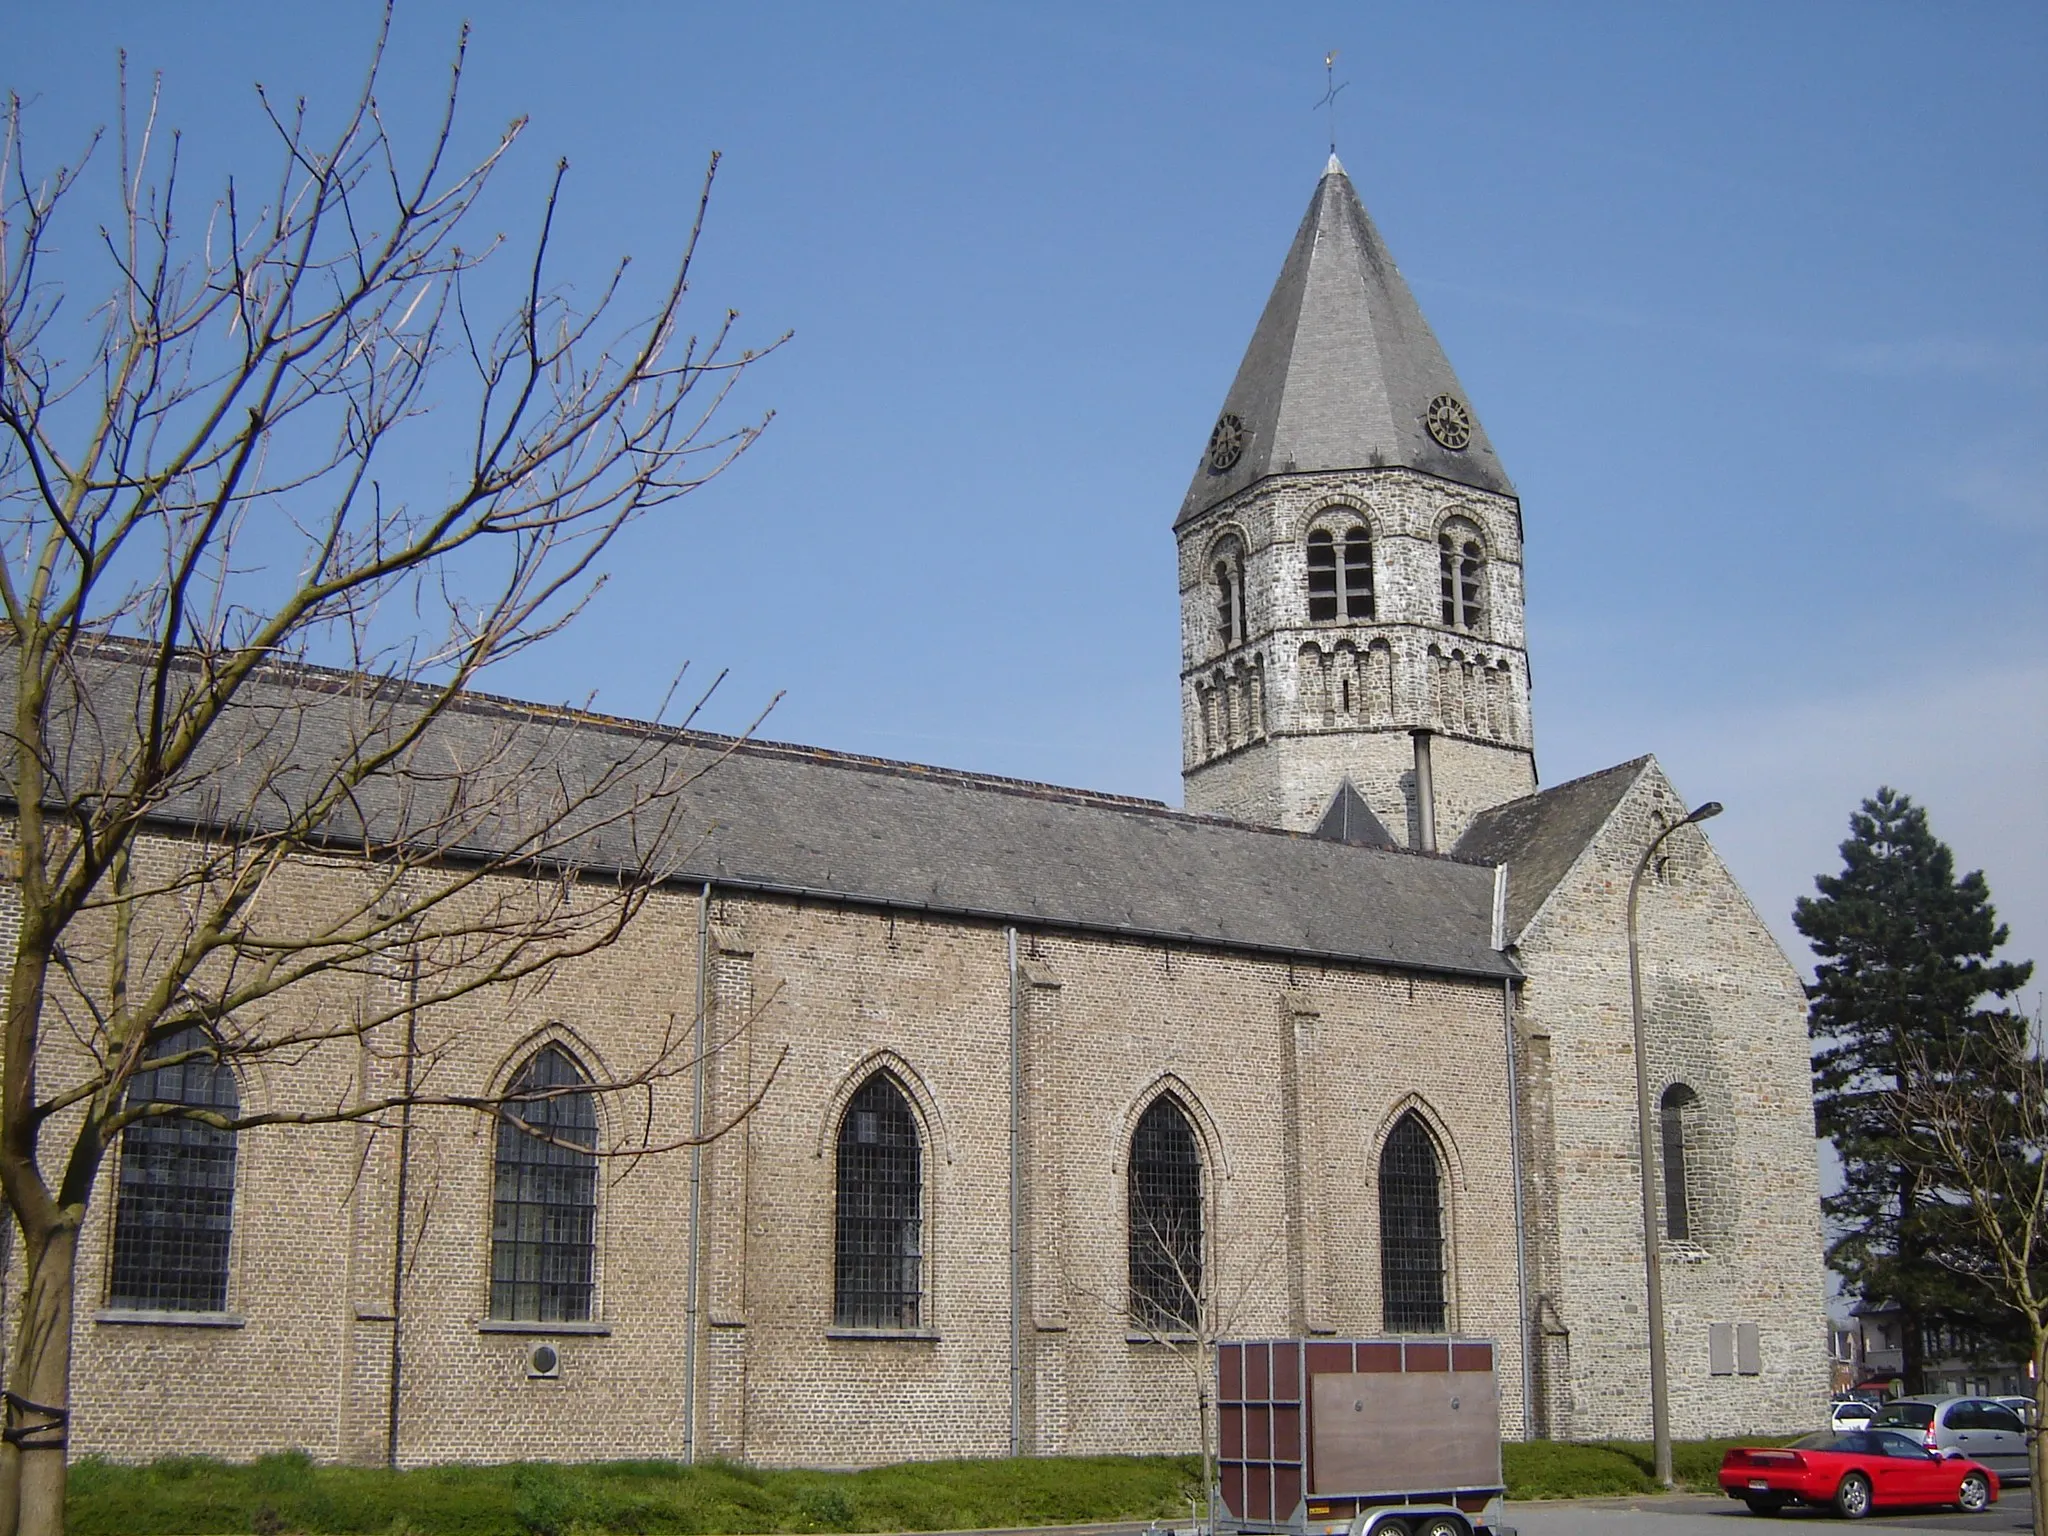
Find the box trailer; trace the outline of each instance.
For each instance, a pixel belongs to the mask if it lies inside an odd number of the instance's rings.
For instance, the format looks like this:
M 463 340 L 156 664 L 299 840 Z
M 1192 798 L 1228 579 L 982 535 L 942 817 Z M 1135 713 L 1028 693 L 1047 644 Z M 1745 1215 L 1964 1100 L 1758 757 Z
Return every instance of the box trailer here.
M 1347 1340 L 1298 1338 L 1223 1342 L 1217 1346 L 1220 1492 L 1227 1530 L 1297 1536 L 1515 1536 L 1499 1522 L 1504 1494 L 1494 1347 L 1490 1341 L 1460 1338 Z

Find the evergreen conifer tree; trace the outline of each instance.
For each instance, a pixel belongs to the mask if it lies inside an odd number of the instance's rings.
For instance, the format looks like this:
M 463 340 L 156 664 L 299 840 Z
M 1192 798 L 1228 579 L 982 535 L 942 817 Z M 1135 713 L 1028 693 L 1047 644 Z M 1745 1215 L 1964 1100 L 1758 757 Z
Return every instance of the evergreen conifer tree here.
M 1904 795 L 1883 787 L 1851 817 L 1841 874 L 1817 876 L 1818 896 L 1799 900 L 1793 920 L 1820 960 L 1809 993 L 1817 1132 L 1833 1142 L 1843 1164 L 1844 1188 L 1822 1202 L 1835 1233 L 1826 1257 L 1854 1294 L 1871 1303 L 1896 1302 L 1901 1309 L 1906 1390 L 1924 1390 L 1923 1330 L 1937 1321 L 1986 1339 L 2007 1333 L 2010 1323 L 1980 1287 L 1966 1283 L 1939 1257 L 1965 1241 L 1949 1178 L 1904 1116 L 1922 1099 L 1913 1075 L 1940 1072 L 1961 1083 L 1996 1070 L 1995 1033 L 2008 1014 L 1979 1007 L 1986 994 L 2008 999 L 2027 983 L 2033 965 L 1992 959 L 2009 934 L 1997 921 L 1981 871 L 1956 878 L 1952 851 L 1931 833 L 1925 811 Z

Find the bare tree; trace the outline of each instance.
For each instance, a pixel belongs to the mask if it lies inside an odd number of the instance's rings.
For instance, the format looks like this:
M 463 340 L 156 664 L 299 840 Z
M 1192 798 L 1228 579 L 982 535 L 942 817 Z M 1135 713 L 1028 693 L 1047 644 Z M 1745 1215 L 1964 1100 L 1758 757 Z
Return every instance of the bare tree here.
M 1198 1211 L 1175 1205 L 1145 1206 L 1132 1202 L 1129 1285 L 1120 1294 L 1076 1287 L 1135 1335 L 1158 1347 L 1186 1372 L 1196 1403 L 1206 1530 L 1217 1530 L 1219 1492 L 1216 1397 L 1218 1344 L 1245 1329 L 1266 1298 L 1271 1269 L 1284 1241 L 1277 1229 L 1261 1244 L 1233 1245 L 1225 1263 L 1222 1248 L 1205 1230 Z
M 2035 1536 L 2048 1536 L 2048 1500 L 2042 1494 L 2045 1457 L 2041 1423 L 2048 1377 L 2048 1063 L 2031 1022 L 2016 1011 L 1986 1016 L 1980 1038 L 1968 1052 L 1933 1061 L 1922 1046 L 1894 1106 L 1901 1139 L 1920 1151 L 1939 1183 L 1938 1197 L 1951 1218 L 1934 1257 L 2017 1317 L 2030 1357 L 2037 1410 L 2028 1436 Z
M 714 477 L 766 423 L 724 427 L 720 408 L 755 353 L 734 350 L 730 311 L 690 335 L 683 306 L 712 173 L 679 260 L 641 301 L 621 264 L 581 302 L 548 265 L 567 167 L 558 165 L 525 253 L 470 228 L 523 118 L 470 158 L 458 150 L 459 46 L 436 128 L 409 157 L 388 136 L 378 97 L 389 11 L 359 93 L 324 133 L 309 108 L 256 93 L 276 148 L 275 176 L 192 203 L 179 184 L 179 138 L 160 127 L 158 89 L 132 101 L 123 68 L 119 127 L 70 165 L 31 169 L 22 102 L 10 97 L 0 163 L 0 795 L 10 802 L 19 909 L 0 1028 L 0 1185 L 20 1234 L 24 1277 L 0 1449 L 0 1536 L 62 1530 L 77 1241 L 106 1155 L 127 1125 L 177 1115 L 223 1128 L 389 1119 L 418 1105 L 514 1116 L 546 1091 L 494 1095 L 447 1068 L 461 1041 L 435 1009 L 489 988 L 519 988 L 619 937 L 686 840 L 683 791 L 716 758 L 673 732 L 472 702 L 484 669 L 559 630 L 595 591 L 598 558 L 624 526 Z M 202 1056 L 291 1079 L 333 1049 L 375 1057 L 358 1090 L 237 1111 L 135 1100 L 137 1075 Z M 658 1132 L 651 1096 L 701 1058 L 701 1031 L 690 1022 L 594 1092 L 646 1091 L 637 1155 L 717 1134 Z M 99 229 L 78 193 L 97 164 L 118 215 Z

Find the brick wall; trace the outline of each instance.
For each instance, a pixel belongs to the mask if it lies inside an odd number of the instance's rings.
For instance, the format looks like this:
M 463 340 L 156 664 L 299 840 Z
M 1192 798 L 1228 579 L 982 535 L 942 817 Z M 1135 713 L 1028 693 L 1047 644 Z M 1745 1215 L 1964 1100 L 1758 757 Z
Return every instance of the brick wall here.
M 102 1313 L 115 1169 L 110 1165 L 84 1229 L 73 1448 L 126 1460 L 182 1451 L 241 1457 L 298 1446 L 326 1460 L 380 1461 L 387 1451 L 393 1333 L 401 1345 L 398 1457 L 402 1462 L 718 1454 L 767 1463 L 847 1465 L 906 1457 L 1001 1454 L 1010 1449 L 1010 965 L 1003 927 L 718 894 L 709 915 L 707 1119 L 722 1125 L 774 1074 L 759 1110 L 703 1155 L 701 1287 L 690 1296 L 689 1153 L 606 1159 L 599 1181 L 597 1320 L 589 1330 L 496 1331 L 488 1325 L 493 1127 L 469 1111 L 423 1108 L 412 1117 L 401 1302 L 394 1320 L 396 1125 L 263 1128 L 240 1136 L 229 1310 L 208 1324 L 118 1321 Z M 1217 1327 L 1239 1332 L 1379 1331 L 1375 1149 L 1399 1113 L 1415 1107 L 1439 1136 L 1444 1164 L 1454 1328 L 1500 1339 L 1509 1425 L 1518 1424 L 1520 1369 L 1502 993 L 1493 985 L 1024 931 L 1017 973 L 1025 1291 L 1022 1336 L 1023 1448 L 1040 1452 L 1192 1449 L 1194 1392 L 1183 1350 L 1132 1336 L 1125 1295 L 1124 1159 L 1137 1114 L 1162 1087 L 1182 1096 L 1202 1137 Z M 420 1012 L 418 1031 L 435 1086 L 450 1093 L 500 1086 L 542 1042 L 560 1043 L 597 1075 L 627 1075 L 688 1039 L 698 1000 L 699 902 L 682 892 L 656 894 L 614 947 Z M 841 1337 L 832 1325 L 833 1141 L 845 1099 L 879 1065 L 905 1082 L 923 1130 L 927 1322 L 917 1337 Z M 391 1084 L 400 1070 L 395 1025 L 247 1073 L 243 1102 L 281 1108 L 323 1106 Z M 600 1142 L 614 1151 L 675 1140 L 689 1128 L 691 1075 L 682 1071 L 656 1088 L 603 1100 Z M 402 967 L 287 993 L 271 1026 L 346 1021 L 402 1000 Z M 280 910 L 324 911 L 352 872 L 332 862 L 294 867 L 272 891 Z M 559 1378 L 531 1379 L 527 1352 L 543 1338 L 560 1350 Z M 695 1380 L 683 1369 L 696 1320 Z

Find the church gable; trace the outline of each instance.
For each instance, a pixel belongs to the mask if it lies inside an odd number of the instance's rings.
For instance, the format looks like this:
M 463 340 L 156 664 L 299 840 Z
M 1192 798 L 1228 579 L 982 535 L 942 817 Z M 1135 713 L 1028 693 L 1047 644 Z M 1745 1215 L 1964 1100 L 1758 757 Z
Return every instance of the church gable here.
M 1804 1341 L 1806 1321 L 1821 1315 L 1818 1206 L 1802 991 L 1794 969 L 1705 836 L 1690 828 L 1667 839 L 1641 880 L 1638 915 L 1643 1059 L 1653 1159 L 1649 1200 L 1658 1231 L 1674 1421 L 1688 1434 L 1733 1434 L 1766 1422 L 1798 1423 L 1802 1403 L 1818 1400 L 1823 1361 Z M 1461 853 L 1506 863 L 1511 948 L 1526 977 L 1516 1008 L 1530 1203 L 1532 1288 L 1544 1326 L 1535 1419 L 1542 1434 L 1577 1439 L 1639 1432 L 1639 1403 L 1608 1388 L 1642 1370 L 1642 1182 L 1634 1076 L 1638 1047 L 1631 993 L 1628 894 L 1644 851 L 1688 809 L 1653 758 L 1645 757 L 1488 812 L 1459 845 Z M 1717 1374 L 1708 1344 L 1721 1332 L 1740 1327 L 1764 1340 L 1754 1372 Z
M 1508 865 L 1506 933 L 1512 943 L 1529 928 L 1584 854 L 1603 831 L 1628 792 L 1654 763 L 1647 755 L 1482 812 L 1456 846 L 1458 856 L 1480 862 Z

